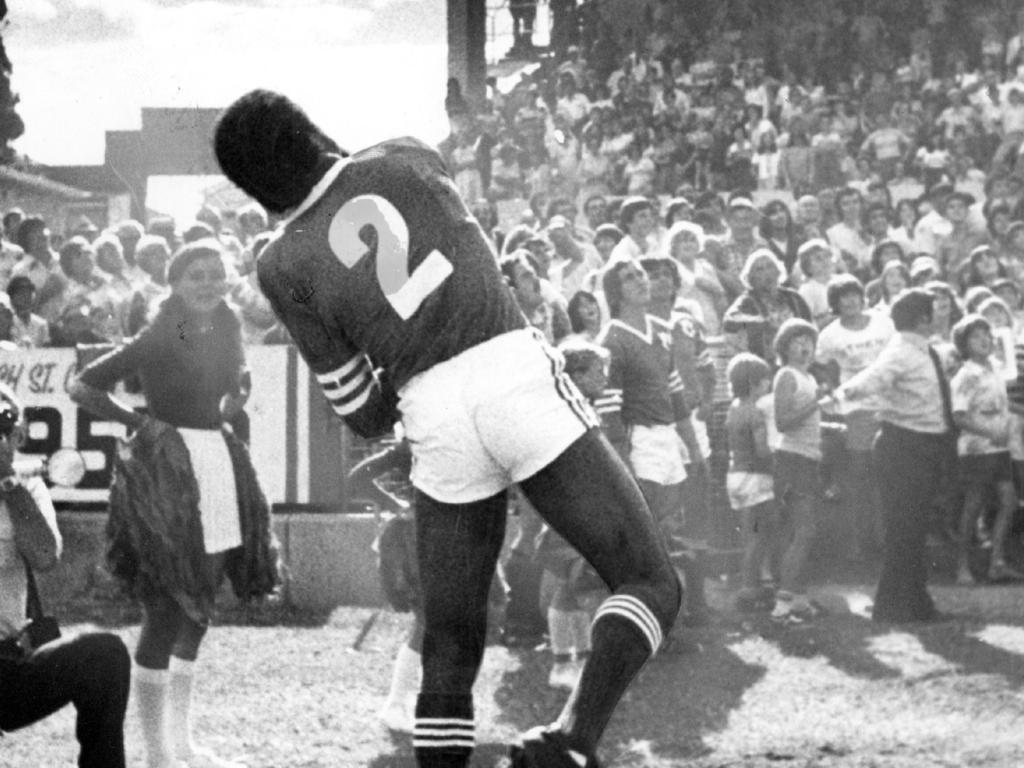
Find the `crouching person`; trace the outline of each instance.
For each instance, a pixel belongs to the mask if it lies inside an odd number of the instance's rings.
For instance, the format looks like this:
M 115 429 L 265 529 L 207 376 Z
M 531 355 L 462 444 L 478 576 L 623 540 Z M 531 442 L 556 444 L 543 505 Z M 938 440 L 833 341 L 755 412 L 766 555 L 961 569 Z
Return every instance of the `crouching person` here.
M 130 658 L 124 643 L 113 633 L 90 633 L 48 641 L 36 631 L 42 622 L 29 623 L 29 605 L 39 606 L 32 571 L 47 571 L 57 564 L 61 547 L 54 508 L 46 486 L 40 477 L 22 477 L 14 471 L 13 451 L 24 433 L 20 406 L 9 389 L 0 384 L 0 731 L 14 731 L 39 721 L 70 703 L 77 709 L 76 734 L 80 747 L 79 768 L 121 768 L 125 766 L 123 728 L 129 688 Z

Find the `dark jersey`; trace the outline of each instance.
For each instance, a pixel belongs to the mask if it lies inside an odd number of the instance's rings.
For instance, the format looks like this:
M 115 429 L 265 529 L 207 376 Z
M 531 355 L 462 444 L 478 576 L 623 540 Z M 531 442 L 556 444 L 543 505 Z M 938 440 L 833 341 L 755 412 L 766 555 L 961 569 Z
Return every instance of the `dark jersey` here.
M 639 424 L 648 426 L 672 424 L 689 415 L 682 398 L 683 384 L 674 364 L 672 352 L 672 325 L 648 314 L 645 333 L 619 320 L 613 320 L 605 327 L 599 340 L 610 352 L 610 358 L 607 390 L 596 403 L 602 419 L 607 422 L 620 418 L 628 425 Z
M 361 433 L 379 432 L 392 426 L 379 421 L 396 391 L 417 374 L 472 347 L 508 331 L 527 325 L 499 270 L 495 255 L 479 226 L 459 196 L 437 153 L 426 145 L 409 138 L 384 142 L 336 163 L 259 257 L 258 275 L 261 288 L 318 379 L 336 411 Z

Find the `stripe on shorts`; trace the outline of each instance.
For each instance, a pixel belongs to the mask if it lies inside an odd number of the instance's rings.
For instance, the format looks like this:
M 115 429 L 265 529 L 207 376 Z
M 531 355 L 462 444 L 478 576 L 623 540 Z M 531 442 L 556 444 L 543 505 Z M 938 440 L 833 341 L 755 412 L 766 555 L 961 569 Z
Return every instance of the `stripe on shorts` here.
M 549 345 L 543 335 L 536 329 L 530 329 L 541 345 L 541 349 L 548 358 L 551 368 L 551 373 L 554 380 L 556 391 L 586 428 L 592 428 L 600 425 L 594 415 L 593 411 L 569 376 L 564 371 L 564 359 L 559 352 Z
M 660 624 L 648 606 L 636 597 L 626 594 L 616 594 L 606 599 L 599 607 L 593 620 L 594 624 L 604 616 L 618 616 L 631 622 L 639 629 L 646 639 L 650 647 L 652 657 L 657 651 L 663 642 L 663 634 Z
M 416 718 L 413 733 L 413 746 L 420 749 L 463 748 L 472 750 L 475 744 L 475 728 L 473 719 L 447 718 Z

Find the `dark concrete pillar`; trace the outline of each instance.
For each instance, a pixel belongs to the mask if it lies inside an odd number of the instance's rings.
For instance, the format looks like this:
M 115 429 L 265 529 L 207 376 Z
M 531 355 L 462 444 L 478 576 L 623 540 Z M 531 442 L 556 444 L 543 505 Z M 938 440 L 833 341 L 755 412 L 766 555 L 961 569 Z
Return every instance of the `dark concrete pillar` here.
M 486 0 L 447 0 L 448 74 L 460 82 L 465 99 L 471 107 L 477 107 L 484 102 L 486 95 L 486 61 L 485 52 L 487 13 Z

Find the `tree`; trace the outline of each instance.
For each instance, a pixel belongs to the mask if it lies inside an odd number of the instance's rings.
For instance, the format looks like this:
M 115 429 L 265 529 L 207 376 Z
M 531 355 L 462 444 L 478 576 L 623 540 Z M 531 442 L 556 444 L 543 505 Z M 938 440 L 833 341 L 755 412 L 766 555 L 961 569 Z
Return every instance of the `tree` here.
M 20 137 L 24 133 L 25 125 L 15 110 L 20 98 L 11 90 L 11 77 L 13 66 L 7 54 L 0 33 L 0 163 L 9 164 L 14 160 L 14 151 L 8 144 Z M 6 26 L 7 5 L 5 0 L 0 0 L 0 31 Z

